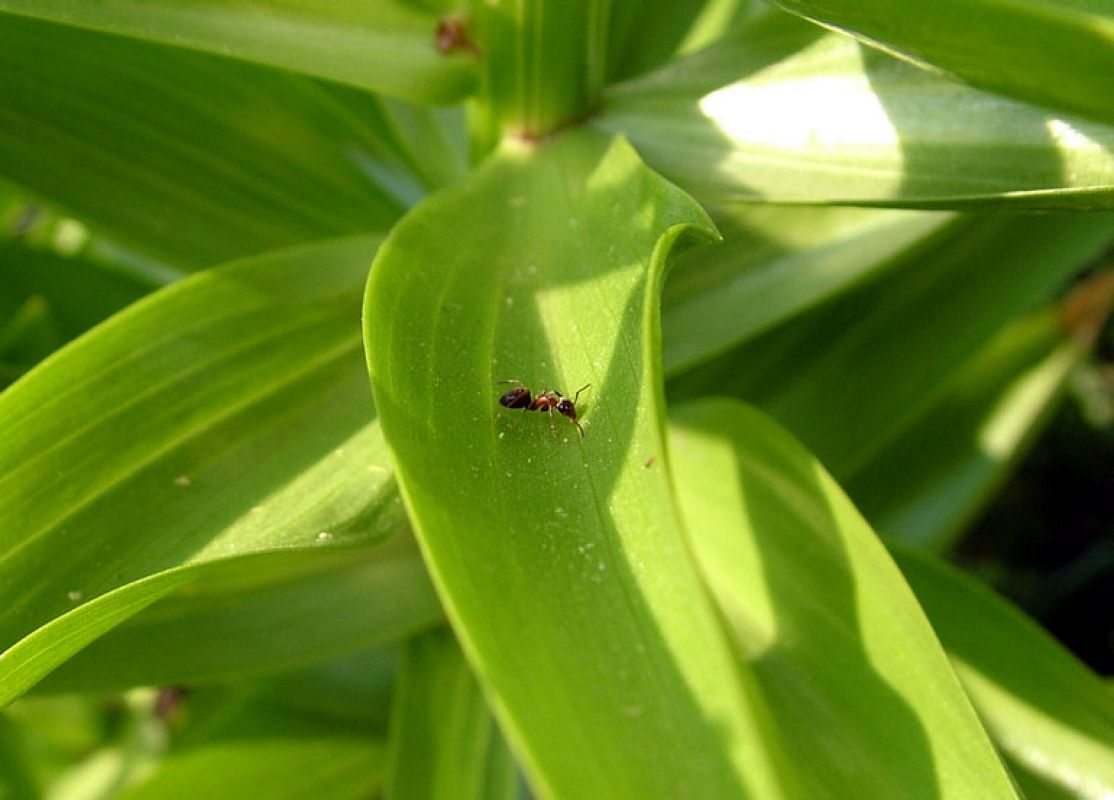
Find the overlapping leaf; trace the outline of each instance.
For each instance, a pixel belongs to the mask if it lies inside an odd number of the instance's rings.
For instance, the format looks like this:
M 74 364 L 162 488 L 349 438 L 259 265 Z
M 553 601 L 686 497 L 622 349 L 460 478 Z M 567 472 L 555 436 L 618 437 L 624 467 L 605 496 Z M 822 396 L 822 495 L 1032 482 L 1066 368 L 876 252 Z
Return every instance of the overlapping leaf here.
M 205 0 L 185 4 L 171 0 L 100 0 L 94 4 L 81 0 L 1 0 L 0 11 L 99 30 L 250 61 L 351 84 L 417 102 L 446 102 L 462 97 L 476 85 L 474 55 L 466 50 L 442 55 L 436 48 L 437 15 L 427 3 L 387 0 L 364 3 L 330 0 L 302 3 L 285 0 Z
M 979 583 L 938 562 L 900 547 L 893 554 L 937 631 L 984 722 L 1011 763 L 1021 771 L 1025 786 L 1042 783 L 1051 796 L 1101 798 L 1114 793 L 1114 699 L 1107 685 L 1022 614 Z
M 386 229 L 406 204 L 380 176 L 407 175 L 390 146 L 392 134 L 381 121 L 356 113 L 334 93 L 309 80 L 227 60 L 0 14 L 0 173 L 170 263 L 197 266 L 315 239 Z
M 695 558 L 746 663 L 753 668 L 808 794 L 800 796 L 875 798 L 1016 798 L 1011 784 L 914 597 L 873 532 L 817 461 L 784 431 L 756 411 L 730 400 L 708 400 L 686 406 L 672 415 L 671 465 Z
M 983 215 L 966 218 L 903 257 L 902 261 L 849 294 L 751 340 L 671 381 L 670 390 L 676 398 L 727 393 L 761 406 L 788 427 L 841 479 L 846 479 L 915 417 L 951 375 L 1005 326 L 1060 287 L 1075 272 L 1104 250 L 1114 234 L 1114 219 L 1105 214 L 1063 215 Z
M 8 701 L 90 641 L 201 572 L 205 563 L 276 550 L 301 549 L 307 568 L 317 550 L 326 558 L 330 546 L 373 542 L 398 529 L 401 513 L 369 399 L 360 353 L 358 313 L 360 291 L 377 239 L 355 238 L 316 245 L 210 271 L 150 296 L 55 355 L 0 396 L 0 424 L 6 432 L 0 455 L 0 581 L 6 588 L 0 625 L 0 699 Z
M 887 0 L 775 0 L 781 6 L 826 25 L 839 28 L 906 57 L 938 67 L 976 85 L 985 86 L 1005 94 L 1061 107 L 1114 124 L 1114 100 L 1111 96 L 1109 78 L 1114 72 L 1114 7 L 1106 0 L 1042 0 L 1038 2 L 1017 2 L 1013 0 L 915 0 L 898 6 Z
M 1043 207 L 1077 206 L 1110 208 L 1114 201 L 1114 128 L 1046 110 L 962 86 L 861 45 L 849 36 L 826 32 L 783 14 L 761 18 L 706 50 L 636 80 L 609 88 L 595 126 L 626 134 L 646 161 L 704 202 L 756 199 L 778 202 L 839 203 L 949 207 L 984 201 Z

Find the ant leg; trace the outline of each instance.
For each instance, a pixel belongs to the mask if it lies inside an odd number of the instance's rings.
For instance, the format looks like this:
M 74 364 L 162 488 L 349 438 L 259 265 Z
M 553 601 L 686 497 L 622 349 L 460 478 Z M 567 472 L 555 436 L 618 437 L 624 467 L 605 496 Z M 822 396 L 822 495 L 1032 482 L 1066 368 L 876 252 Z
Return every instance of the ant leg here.
M 552 433 L 556 436 L 559 436 L 555 423 L 553 413 L 553 407 L 548 407 L 547 412 Z

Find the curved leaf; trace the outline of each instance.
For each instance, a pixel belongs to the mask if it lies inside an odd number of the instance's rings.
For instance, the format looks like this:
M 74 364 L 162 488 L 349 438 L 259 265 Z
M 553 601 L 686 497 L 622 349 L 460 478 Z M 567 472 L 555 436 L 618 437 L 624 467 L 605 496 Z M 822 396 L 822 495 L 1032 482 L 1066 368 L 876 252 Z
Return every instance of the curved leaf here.
M 941 68 L 968 82 L 1017 97 L 1073 111 L 1114 124 L 1114 101 L 1110 89 L 1110 75 L 1114 73 L 1114 6 L 1105 0 L 1041 0 L 1035 3 L 1012 0 L 918 0 L 902 3 L 898 10 L 891 0 L 775 0 L 780 6 L 831 27 L 838 28 L 905 57 Z
M 928 615 L 982 719 L 1007 758 L 1023 771 L 1033 773 L 1065 797 L 1104 798 L 1114 794 L 1114 697 L 1108 686 L 1024 615 L 982 585 L 938 561 L 899 546 L 892 553 Z
M 344 0 L 316 0 L 311 4 L 277 0 L 205 0 L 183 3 L 172 0 L 99 0 L 93 4 L 83 0 L 0 0 L 1 11 L 237 58 L 354 85 L 417 102 L 448 102 L 465 96 L 476 84 L 474 57 L 465 50 L 442 56 L 435 46 L 438 17 L 418 3 L 395 0 L 355 3 Z
M 745 661 L 753 668 L 809 796 L 848 798 L 1017 798 L 1009 779 L 960 686 L 913 595 L 876 537 L 822 466 L 789 435 L 758 412 L 731 400 L 708 400 L 679 407 L 671 417 L 671 466 L 696 560 Z
M 665 475 L 651 460 L 662 455 L 657 342 L 657 291 L 665 255 L 677 240 L 708 228 L 708 219 L 691 200 L 642 166 L 627 144 L 582 129 L 532 147 L 508 143 L 471 181 L 423 202 L 396 227 L 374 263 L 365 304 L 365 335 L 373 392 L 415 530 L 455 631 L 536 791 L 543 797 L 780 797 L 778 743 L 771 736 L 745 670 L 739 670 L 686 553 Z M 591 383 L 578 401 L 585 437 L 570 423 L 499 407 L 500 379 L 523 379 L 536 391 L 548 386 L 571 392 Z
M 177 264 L 208 266 L 217 261 L 322 238 L 385 229 L 398 217 L 405 203 L 373 176 L 372 164 L 381 172 L 399 171 L 385 152 L 390 135 L 379 122 L 353 112 L 330 91 L 309 80 L 217 58 L 0 14 L 0 173 L 151 253 Z
M 34 692 L 99 691 L 145 685 L 196 685 L 282 671 L 344 655 L 360 649 L 394 642 L 442 620 L 443 615 L 414 542 L 407 536 L 400 535 L 373 549 L 325 548 L 325 552 L 308 553 L 301 549 L 214 562 L 194 574 L 186 587 L 163 598 L 87 646 L 36 686 Z
M 0 397 L 0 426 L 6 433 L 0 451 L 0 584 L 6 588 L 0 627 L 0 703 L 5 703 L 93 638 L 203 571 L 206 562 L 279 549 L 327 550 L 330 546 L 369 543 L 397 529 L 400 514 L 381 439 L 371 408 L 360 356 L 358 301 L 376 238 L 355 238 L 320 244 L 208 271 L 144 299 L 49 358 Z
M 640 79 L 608 89 L 602 113 L 592 123 L 608 131 L 625 133 L 648 163 L 706 202 L 758 199 L 774 202 L 839 203 L 950 208 L 978 202 L 1008 203 L 1026 207 L 1114 207 L 1114 127 L 1068 117 L 956 84 L 873 50 L 840 33 L 820 34 L 816 27 L 782 15 L 761 18 L 708 49 Z

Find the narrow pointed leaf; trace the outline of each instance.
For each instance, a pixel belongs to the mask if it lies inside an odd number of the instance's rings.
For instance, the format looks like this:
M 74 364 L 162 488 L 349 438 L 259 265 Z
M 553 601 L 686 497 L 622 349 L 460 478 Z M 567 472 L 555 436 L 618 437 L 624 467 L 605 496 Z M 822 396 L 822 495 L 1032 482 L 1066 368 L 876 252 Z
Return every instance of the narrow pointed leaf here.
M 196 266 L 316 239 L 385 229 L 395 220 L 405 204 L 374 179 L 366 165 L 380 162 L 384 135 L 375 124 L 338 101 L 336 95 L 312 81 L 222 59 L 0 14 L 0 174 L 153 254 L 176 264 Z
M 1114 203 L 1114 127 L 1062 115 L 957 84 L 866 47 L 845 35 L 829 33 L 783 15 L 762 18 L 706 50 L 637 80 L 608 88 L 602 112 L 592 123 L 606 130 L 626 134 L 646 161 L 704 202 L 761 199 L 774 202 L 842 203 L 951 208 L 985 201 L 1031 207 L 1111 207 Z
M 746 662 L 753 668 L 809 796 L 849 798 L 1017 798 L 1010 781 L 911 591 L 873 532 L 824 469 L 799 443 L 760 413 L 731 400 L 708 400 L 684 406 L 671 415 L 671 463 L 695 558 Z
M 411 638 L 403 655 L 393 704 L 384 800 L 514 800 L 517 796 L 515 765 L 487 707 L 484 696 L 451 632 L 443 628 Z
M 182 591 L 168 595 L 86 647 L 35 687 L 35 692 L 104 691 L 143 685 L 194 685 L 282 671 L 351 653 L 355 650 L 404 640 L 408 636 L 444 619 L 414 542 L 407 536 L 399 536 L 373 549 L 329 548 L 308 555 L 303 549 L 215 563 L 193 577 Z
M 916 61 L 937 67 L 973 84 L 1032 101 L 1066 109 L 1114 124 L 1114 99 L 1110 91 L 1109 75 L 1114 74 L 1114 6 L 1104 0 L 1042 0 L 1036 3 L 1011 0 L 939 0 L 905 3 L 899 7 L 887 0 L 776 0 L 780 6 L 823 24 L 840 29 Z
M 377 239 L 357 238 L 325 243 L 211 270 L 145 298 L 54 355 L 0 396 L 0 427 L 6 432 L 0 451 L 0 581 L 6 600 L 0 619 L 0 657 L 0 704 L 8 701 L 90 641 L 203 570 L 206 562 L 280 549 L 328 550 L 330 546 L 373 542 L 396 530 L 399 509 L 363 374 L 358 318 L 361 287 Z
M 443 56 L 436 47 L 437 16 L 421 4 L 397 0 L 380 0 L 359 4 L 338 0 L 302 4 L 273 0 L 206 0 L 184 4 L 173 0 L 101 0 L 93 4 L 79 0 L 0 0 L 0 11 L 93 29 L 265 64 L 357 86 L 418 102 L 447 102 L 462 97 L 476 85 L 475 59 L 466 51 Z
M 841 481 L 848 478 L 925 409 L 941 386 L 1002 329 L 1034 305 L 1041 303 L 1107 247 L 1114 233 L 1114 218 L 1107 214 L 1051 215 L 982 215 L 963 218 L 872 281 L 671 381 L 670 388 L 677 398 L 727 393 L 759 406 L 792 429 Z
M 374 395 L 417 535 L 454 628 L 535 790 L 543 797 L 780 797 L 777 750 L 745 669 L 739 671 L 684 548 L 666 476 L 654 460 L 663 458 L 658 380 L 657 294 L 665 255 L 679 238 L 708 234 L 708 219 L 691 200 L 644 167 L 625 142 L 578 130 L 534 147 L 508 144 L 469 182 L 425 201 L 396 227 L 373 267 L 365 307 L 365 337 Z M 570 394 L 591 383 L 578 400 L 584 437 L 568 420 L 500 407 L 501 379 L 517 379 Z
M 1046 311 L 1026 318 L 1008 328 L 947 381 L 929 407 L 891 443 L 850 479 L 845 488 L 875 528 L 882 534 L 921 548 L 940 550 L 947 548 L 1003 481 L 1059 395 L 1073 369 L 1089 350 L 1083 342 L 1069 336 L 1057 314 Z
M 1055 797 L 1102 798 L 1114 794 L 1114 696 L 1105 683 L 1023 614 L 976 581 L 934 559 L 900 546 L 892 552 L 935 628 L 984 723 L 1009 761 L 1053 788 Z
M 663 294 L 663 356 L 666 375 L 679 373 L 820 304 L 830 300 L 900 261 L 900 256 L 938 233 L 952 218 L 945 213 L 870 209 L 754 206 L 723 209 L 716 215 L 725 239 L 683 254 L 671 269 Z

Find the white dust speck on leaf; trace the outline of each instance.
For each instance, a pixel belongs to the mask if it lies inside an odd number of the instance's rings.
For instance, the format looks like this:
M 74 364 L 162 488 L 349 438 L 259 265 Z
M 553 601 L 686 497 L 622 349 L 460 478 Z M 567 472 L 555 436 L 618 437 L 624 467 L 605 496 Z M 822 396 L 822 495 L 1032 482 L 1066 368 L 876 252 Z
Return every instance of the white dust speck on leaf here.
M 173 481 L 175 485 L 183 487 L 187 487 L 191 485 L 191 480 L 188 475 L 183 474 L 176 477 Z
M 69 601 L 73 602 L 77 602 L 81 601 L 84 595 L 83 591 L 77 590 L 72 590 L 67 593 L 67 597 Z
M 316 540 L 321 543 L 326 543 L 332 541 L 333 536 L 330 532 L 326 531 L 321 531 L 316 535 Z

